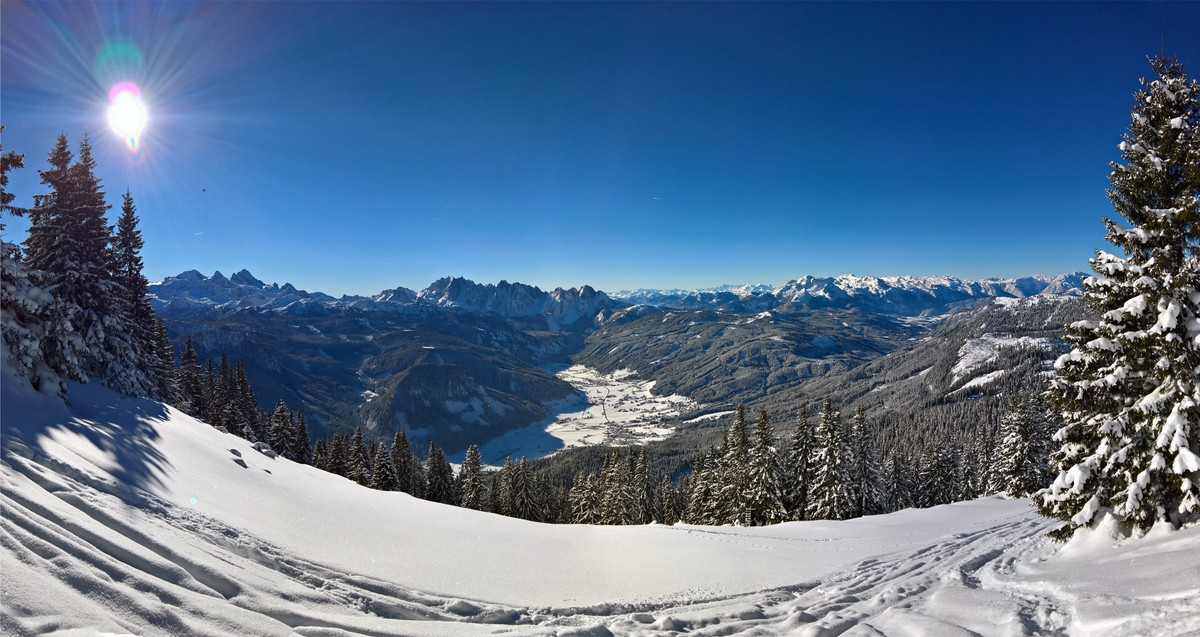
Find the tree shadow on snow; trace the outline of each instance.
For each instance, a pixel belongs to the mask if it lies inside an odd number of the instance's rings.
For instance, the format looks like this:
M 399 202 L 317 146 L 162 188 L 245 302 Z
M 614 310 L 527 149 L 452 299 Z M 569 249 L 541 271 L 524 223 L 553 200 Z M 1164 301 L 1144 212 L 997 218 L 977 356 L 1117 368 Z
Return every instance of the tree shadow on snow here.
M 15 438 L 39 455 L 49 455 L 55 438 L 67 446 L 76 447 L 71 438 L 82 437 L 104 454 L 97 464 L 117 481 L 136 490 L 148 490 L 161 485 L 163 476 L 172 466 L 159 448 L 160 435 L 157 430 L 168 419 L 168 411 L 163 404 L 151 400 L 128 398 L 95 383 L 83 385 L 72 383 L 68 390 L 69 407 L 56 399 L 38 394 L 27 386 L 13 386 L 23 382 L 5 374 L 0 412 L 4 438 Z M 12 451 L 8 440 L 4 444 L 5 456 Z

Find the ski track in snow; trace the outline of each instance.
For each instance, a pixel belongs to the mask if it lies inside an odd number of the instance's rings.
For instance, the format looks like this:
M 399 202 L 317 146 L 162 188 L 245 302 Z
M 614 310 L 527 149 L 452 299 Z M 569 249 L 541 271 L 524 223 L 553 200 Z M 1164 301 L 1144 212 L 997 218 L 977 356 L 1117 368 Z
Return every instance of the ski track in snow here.
M 538 525 L 361 489 L 340 478 L 259 454 L 238 439 L 171 412 L 148 432 L 164 456 L 136 485 L 125 477 L 124 466 L 106 464 L 122 442 L 39 429 L 27 422 L 51 418 L 4 407 L 6 429 L 0 466 L 0 634 L 77 635 L 118 634 L 155 635 L 700 635 L 1118 635 L 1177 636 L 1200 634 L 1200 528 L 1155 532 L 1139 541 L 1114 541 L 1099 531 L 1060 548 L 1044 538 L 1051 523 L 1035 515 L 1027 504 L 995 498 L 844 522 L 791 523 L 767 528 L 660 526 L 607 528 Z M 184 476 L 208 476 L 218 485 L 243 485 L 249 504 L 187 501 L 187 492 L 212 500 L 223 490 L 182 490 Z M 401 513 L 378 518 L 390 526 L 375 533 L 352 521 L 386 502 Z M 106 431 L 93 408 L 71 426 L 76 433 Z M 274 499 L 296 505 L 260 520 L 249 513 Z M 484 544 L 435 544 L 451 528 Z M 315 546 L 286 532 L 297 525 L 325 540 Z M 334 494 L 344 502 L 295 500 L 289 481 L 310 498 Z M 118 435 L 138 435 L 120 418 Z M 415 554 L 397 561 L 389 554 L 408 548 Z M 544 587 L 543 578 L 560 578 L 563 583 Z M 331 547 L 329 541 L 366 546 Z M 596 587 L 624 592 L 595 594 Z

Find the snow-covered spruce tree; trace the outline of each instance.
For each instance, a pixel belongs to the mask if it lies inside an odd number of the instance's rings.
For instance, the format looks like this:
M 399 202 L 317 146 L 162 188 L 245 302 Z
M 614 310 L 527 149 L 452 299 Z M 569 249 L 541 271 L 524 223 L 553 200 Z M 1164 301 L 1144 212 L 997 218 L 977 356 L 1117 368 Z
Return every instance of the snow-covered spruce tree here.
M 1130 126 L 1120 146 L 1123 163 L 1111 163 L 1109 198 L 1121 220 L 1105 219 L 1108 241 L 1121 250 L 1122 256 L 1101 251 L 1090 261 L 1096 274 L 1084 281 L 1085 297 L 1100 319 L 1070 325 L 1065 338 L 1072 349 L 1056 361 L 1050 397 L 1062 412 L 1065 424 L 1054 436 L 1061 447 L 1055 454 L 1056 479 L 1037 499 L 1042 513 L 1068 522 L 1053 533 L 1059 539 L 1093 523 L 1104 509 L 1141 531 L 1163 520 L 1179 525 L 1200 516 L 1200 462 L 1196 424 L 1200 418 L 1200 84 L 1188 78 L 1181 63 L 1163 55 L 1150 60 L 1156 79 L 1141 79 L 1142 89 L 1136 92 Z
M 370 488 L 378 490 L 391 491 L 397 490 L 397 481 L 395 473 L 395 467 L 390 454 L 384 442 L 380 441 L 375 448 L 371 459 L 372 464 Z
M 1000 442 L 993 456 L 993 463 L 990 473 L 990 489 L 998 493 L 1003 493 L 1012 498 L 1026 497 L 1045 487 L 1049 479 L 1047 465 L 1049 450 L 1049 437 L 1052 433 L 1047 425 L 1049 421 L 1044 402 L 1035 394 L 1014 400 L 1002 418 L 999 432 Z
M 718 469 L 715 450 L 710 449 L 708 453 L 696 462 L 694 466 L 687 503 L 685 510 L 685 521 L 690 524 L 720 524 L 715 518 L 716 508 L 716 492 L 719 486 L 716 482 Z
M 18 245 L 0 241 L 0 332 L 4 347 L 3 360 L 20 376 L 28 378 L 34 389 L 48 389 L 65 398 L 67 380 L 84 380 L 81 363 L 84 358 L 84 344 L 67 319 L 66 307 L 43 288 L 45 273 L 28 268 L 21 260 Z M 8 174 L 12 169 L 24 167 L 24 156 L 11 151 L 4 153 L 0 144 L 0 209 L 21 217 L 26 211 L 12 206 L 15 196 L 7 190 Z M 0 220 L 0 232 L 5 227 Z
M 183 412 L 198 418 L 204 418 L 204 390 L 203 371 L 200 365 L 198 356 L 190 335 L 185 338 L 184 346 L 181 351 L 180 363 L 176 371 L 175 383 L 178 394 L 178 401 L 175 405 Z
M 288 458 L 292 458 L 290 443 L 291 432 L 294 426 L 294 417 L 284 400 L 280 398 L 271 417 L 267 432 L 267 444 L 280 455 Z
M 839 412 L 833 406 L 831 401 L 825 400 L 815 436 L 816 448 L 813 458 L 814 474 L 809 496 L 808 519 L 828 519 L 839 520 L 851 518 L 854 513 L 854 499 L 849 470 L 850 450 Z
M 112 276 L 113 254 L 109 246 L 111 231 L 105 216 L 109 207 L 97 176 L 89 138 L 84 135 L 75 163 L 71 164 L 65 136 L 60 136 L 49 159 L 50 169 L 41 172 L 42 182 L 51 188 L 51 193 L 36 197 L 26 249 L 29 266 L 44 272 L 46 289 L 65 305 L 67 319 L 83 341 L 85 348 L 84 370 L 112 388 L 130 395 L 144 395 L 153 392 L 153 385 L 139 356 L 142 350 L 136 346 L 131 316 L 120 301 L 122 289 Z
M 726 434 L 720 460 L 719 489 L 717 495 L 717 524 L 750 525 L 750 512 L 747 499 L 749 467 L 749 439 L 744 405 L 738 405 L 734 423 Z
M 140 253 L 144 244 L 138 225 L 139 221 L 131 193 L 127 190 L 122 197 L 122 206 L 111 248 L 111 266 L 112 276 L 116 283 L 117 294 L 114 311 L 123 318 L 131 332 L 128 336 L 135 363 L 144 371 L 152 385 L 149 389 L 160 399 L 167 398 L 158 394 L 159 383 L 158 344 L 155 337 L 156 317 L 147 297 L 148 281 L 143 273 L 143 263 Z
M 404 430 L 400 429 L 395 433 L 391 448 L 391 452 L 397 477 L 398 490 L 412 494 L 412 464 L 415 460 L 411 447 Z
M 852 454 L 851 469 L 852 490 L 855 498 L 855 516 L 875 515 L 883 512 L 883 498 L 881 492 L 882 479 L 878 456 L 871 433 L 868 428 L 864 409 L 860 405 L 854 412 L 850 433 L 850 442 Z
M 908 460 L 902 455 L 893 455 L 886 463 L 884 471 L 884 478 L 885 506 L 888 511 L 898 511 L 914 505 L 913 485 Z
M 760 409 L 754 434 L 754 441 L 750 453 L 748 472 L 747 506 L 750 524 L 755 525 L 775 524 L 787 520 L 787 513 L 784 504 L 781 470 L 778 455 L 774 446 L 774 432 L 765 409 Z
M 155 394 L 160 400 L 169 404 L 175 404 L 177 400 L 177 389 L 175 385 L 175 361 L 174 350 L 169 338 L 164 319 L 158 316 L 155 320 L 152 336 L 153 357 L 152 362 L 153 367 L 152 376 L 155 383 Z M 242 427 L 229 430 L 240 435 Z
M 681 520 L 682 513 L 677 490 L 674 486 L 669 476 L 663 476 L 657 488 L 657 495 L 656 499 L 658 505 L 657 518 L 659 522 L 665 525 L 671 525 Z
M 364 441 L 362 429 L 359 425 L 349 441 L 347 463 L 347 477 L 361 485 L 365 486 L 370 483 L 369 451 Z
M 483 496 L 483 487 L 480 452 L 477 445 L 470 445 L 466 452 L 464 460 L 457 477 L 461 494 L 461 506 L 469 509 L 482 510 Z
M 791 520 L 806 520 L 810 486 L 813 475 L 813 466 L 811 459 L 815 446 L 813 429 L 808 416 L 809 408 L 808 404 L 803 404 L 800 411 L 800 418 L 795 429 L 785 464 L 786 488 L 786 502 Z
M 312 452 L 309 432 L 307 426 L 302 409 L 297 408 L 295 420 L 289 441 L 289 446 L 293 455 L 292 459 L 299 463 L 308 464 L 312 461 Z

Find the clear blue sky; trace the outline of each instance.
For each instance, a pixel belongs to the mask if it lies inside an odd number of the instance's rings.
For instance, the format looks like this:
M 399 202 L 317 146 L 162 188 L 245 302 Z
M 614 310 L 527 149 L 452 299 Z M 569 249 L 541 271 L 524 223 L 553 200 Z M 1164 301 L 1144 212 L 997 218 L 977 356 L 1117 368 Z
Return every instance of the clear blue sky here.
M 1200 3 L 915 4 L 397 3 L 34 3 L 6 0 L 0 6 L 0 110 L 5 148 L 25 152 L 28 166 L 10 185 L 22 203 L 41 190 L 36 178 L 57 133 L 92 133 L 111 203 L 128 186 L 141 213 L 147 275 L 154 280 L 189 269 L 230 273 L 245 266 L 262 279 L 333 293 L 369 293 L 399 285 L 420 289 L 441 275 L 526 282 L 548 288 L 589 283 L 601 289 L 710 286 L 728 282 L 782 283 L 803 274 L 945 274 L 974 277 L 1079 271 L 1103 240 L 1106 176 L 1148 56 L 1165 46 L 1200 73 Z M 121 79 L 139 83 L 152 117 L 140 155 L 130 156 L 106 124 L 107 91 Z M 10 236 L 22 235 L 23 224 L 8 220 Z

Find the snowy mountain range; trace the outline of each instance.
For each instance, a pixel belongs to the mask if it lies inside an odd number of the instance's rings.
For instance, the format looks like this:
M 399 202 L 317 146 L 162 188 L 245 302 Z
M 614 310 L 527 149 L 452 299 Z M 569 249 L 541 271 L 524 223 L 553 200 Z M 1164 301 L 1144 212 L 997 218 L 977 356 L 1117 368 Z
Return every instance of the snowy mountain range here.
M 323 293 L 300 290 L 291 284 L 263 283 L 244 268 L 228 278 L 218 271 L 208 277 L 193 269 L 149 285 L 151 304 L 161 315 L 172 316 L 200 312 L 217 316 L 243 312 L 276 313 L 298 316 L 325 316 L 344 310 L 357 310 L 396 313 L 418 313 L 429 308 L 462 310 L 499 316 L 508 319 L 544 319 L 547 329 L 555 331 L 571 325 L 584 318 L 589 319 L 613 304 L 608 296 L 588 286 L 570 289 L 557 288 L 548 292 L 537 287 L 518 283 L 481 284 L 459 277 L 444 277 L 418 293 L 403 287 L 385 290 L 373 296 L 345 295 L 338 298 Z
M 915 276 L 881 277 L 842 275 L 835 277 L 804 276 L 777 287 L 762 285 L 727 285 L 714 288 L 690 290 L 661 290 L 643 289 L 613 293 L 611 297 L 628 303 L 680 309 L 725 309 L 733 311 L 753 312 L 798 309 L 853 308 L 877 313 L 912 316 L 941 313 L 962 305 L 975 303 L 992 298 L 1021 298 L 1043 294 L 1080 295 L 1084 272 L 1053 276 L 1035 275 L 1020 278 L 968 280 L 944 276 Z
M 461 277 L 443 277 L 419 292 L 400 287 L 369 296 L 344 295 L 339 298 L 323 293 L 302 291 L 291 284 L 264 283 L 244 269 L 227 278 L 219 271 L 208 277 L 193 269 L 150 285 L 150 298 L 156 310 L 167 316 L 198 312 L 220 315 L 244 311 L 281 313 L 299 316 L 324 316 L 342 309 L 406 313 L 419 312 L 424 308 L 455 309 L 499 316 L 508 319 L 543 319 L 548 329 L 556 331 L 615 307 L 640 304 L 679 309 L 714 309 L 740 312 L 789 311 L 835 308 L 854 309 L 883 314 L 911 316 L 937 314 L 993 298 L 1021 298 L 1039 295 L 1079 295 L 1084 273 L 1002 279 L 965 280 L 954 277 L 876 277 L 847 275 L 823 277 L 804 276 L 777 287 L 762 284 L 732 285 L 692 290 L 641 289 L 607 294 L 588 286 L 547 291 L 521 283 L 480 284 Z
M 782 286 L 747 285 L 688 291 L 643 290 L 608 295 L 589 286 L 547 291 L 521 283 L 480 284 L 460 277 L 441 278 L 419 292 L 397 287 L 371 296 L 335 296 L 262 281 L 247 271 L 207 276 L 193 270 L 150 285 L 150 295 L 178 349 L 189 336 L 202 360 L 226 355 L 243 362 L 263 408 L 283 398 L 290 405 L 304 405 L 316 433 L 352 430 L 357 423 L 384 439 L 403 427 L 414 440 L 435 440 L 453 452 L 547 418 L 547 403 L 573 396 L 573 388 L 546 370 L 578 363 L 607 373 L 633 369 L 641 380 L 655 382 L 655 394 L 677 394 L 712 406 L 775 400 L 785 412 L 801 393 L 824 396 L 847 389 L 846 403 L 861 399 L 860 380 L 845 378 L 835 387 L 813 392 L 798 391 L 819 379 L 837 377 L 906 347 L 956 310 L 978 311 L 990 301 L 1076 299 L 1082 274 L 969 281 L 948 277 L 802 277 Z M 961 347 L 960 336 L 947 334 L 917 358 L 949 357 Z M 993 325 L 961 336 L 974 339 L 997 328 Z M 949 381 L 934 383 L 932 396 L 942 396 Z M 906 404 L 918 393 L 908 392 L 888 404 Z M 1057 333 L 1036 330 L 1030 336 L 1053 338 Z M 1031 307 L 1020 313 L 1045 311 Z

